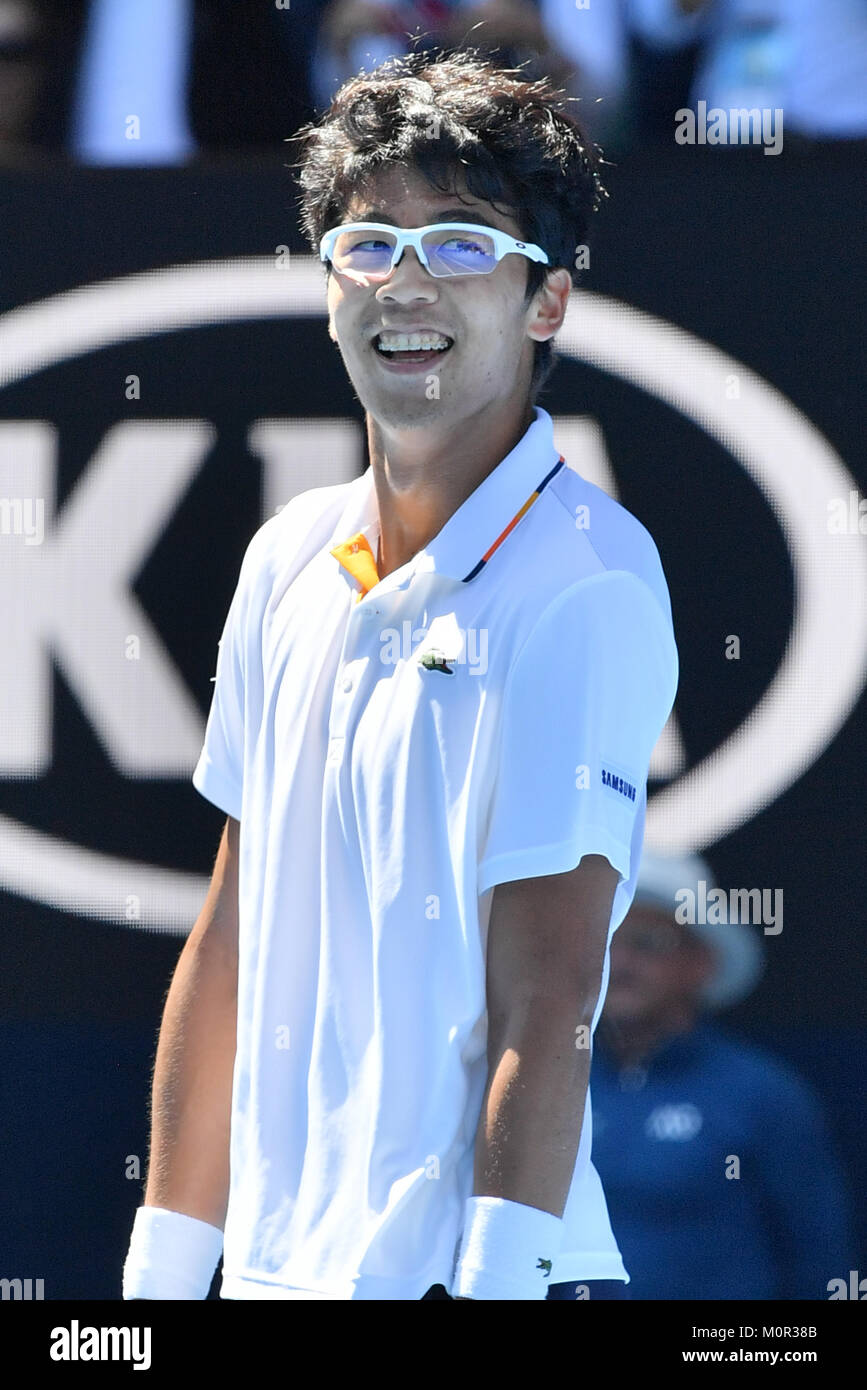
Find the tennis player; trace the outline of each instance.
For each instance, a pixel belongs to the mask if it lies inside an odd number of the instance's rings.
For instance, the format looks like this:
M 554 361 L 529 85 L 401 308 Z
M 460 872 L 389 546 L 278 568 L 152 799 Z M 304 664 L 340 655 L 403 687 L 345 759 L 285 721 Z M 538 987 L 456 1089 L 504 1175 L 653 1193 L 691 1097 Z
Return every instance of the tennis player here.
M 150 1165 L 124 1271 L 124 1298 L 205 1299 L 221 1254 L 224 1299 L 536 1300 L 597 1294 L 629 1282 L 592 1161 L 589 1077 L 592 1037 L 605 998 L 611 937 L 632 902 L 643 836 L 649 759 L 673 704 L 679 671 L 667 587 L 655 544 L 641 523 L 560 457 L 550 416 L 536 404 L 577 273 L 573 266 L 602 193 L 598 156 L 557 91 L 497 70 L 477 56 L 415 53 L 347 82 L 322 118 L 299 135 L 302 226 L 325 266 L 328 330 L 366 415 L 369 467 L 356 481 L 298 494 L 251 537 L 222 634 L 206 738 L 192 781 L 227 817 L 207 900 L 180 957 L 162 1019 L 153 1085 Z

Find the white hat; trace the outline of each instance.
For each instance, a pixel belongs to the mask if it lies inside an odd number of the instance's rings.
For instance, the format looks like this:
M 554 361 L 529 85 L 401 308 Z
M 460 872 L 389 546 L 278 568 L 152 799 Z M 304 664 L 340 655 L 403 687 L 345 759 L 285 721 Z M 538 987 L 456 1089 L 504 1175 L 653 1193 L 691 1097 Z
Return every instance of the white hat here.
M 711 946 L 716 956 L 717 968 L 702 990 L 701 999 L 709 1009 L 722 1009 L 740 1001 L 754 988 L 765 969 L 763 941 L 748 923 L 732 922 L 696 922 L 684 924 L 687 929 Z M 699 884 L 703 879 L 708 891 L 715 886 L 714 874 L 708 863 L 699 856 L 661 856 L 643 851 L 634 899 L 635 903 L 648 903 L 667 909 L 673 918 L 678 905 L 676 895 L 688 889 L 697 894 Z

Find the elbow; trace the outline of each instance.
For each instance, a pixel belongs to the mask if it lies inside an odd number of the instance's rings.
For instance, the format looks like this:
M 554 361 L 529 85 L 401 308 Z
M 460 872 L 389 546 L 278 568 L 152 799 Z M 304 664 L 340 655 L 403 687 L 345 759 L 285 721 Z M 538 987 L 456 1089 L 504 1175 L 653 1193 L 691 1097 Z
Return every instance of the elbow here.
M 575 979 L 570 986 L 561 979 L 540 985 L 525 985 L 488 1005 L 489 1032 L 510 1033 L 523 1027 L 537 1027 L 540 1021 L 567 1020 L 575 1029 L 585 1026 L 590 1029 L 601 993 L 601 977 Z

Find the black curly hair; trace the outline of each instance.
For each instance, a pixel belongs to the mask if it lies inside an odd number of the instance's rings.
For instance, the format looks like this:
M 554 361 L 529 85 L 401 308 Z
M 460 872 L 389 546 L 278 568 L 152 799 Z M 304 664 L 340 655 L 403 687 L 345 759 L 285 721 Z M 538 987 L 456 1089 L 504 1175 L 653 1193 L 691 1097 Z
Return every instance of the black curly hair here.
M 601 180 L 602 152 L 590 142 L 567 105 L 572 100 L 545 78 L 525 81 L 518 70 L 496 68 L 490 59 L 472 48 L 450 53 L 424 48 L 390 59 L 369 73 L 363 72 L 343 84 L 323 116 L 303 127 L 292 140 L 299 148 L 300 223 L 304 234 L 316 255 L 322 234 L 343 219 L 352 196 L 384 165 L 411 166 L 442 192 L 454 192 L 458 172 L 475 198 L 507 207 L 520 225 L 522 239 L 540 245 L 549 255 L 548 267 L 528 261 L 527 304 L 552 268 L 565 267 L 577 286 L 576 250 L 588 242 L 591 216 L 607 195 Z M 530 401 L 534 402 L 553 369 L 556 359 L 551 340 L 536 344 Z

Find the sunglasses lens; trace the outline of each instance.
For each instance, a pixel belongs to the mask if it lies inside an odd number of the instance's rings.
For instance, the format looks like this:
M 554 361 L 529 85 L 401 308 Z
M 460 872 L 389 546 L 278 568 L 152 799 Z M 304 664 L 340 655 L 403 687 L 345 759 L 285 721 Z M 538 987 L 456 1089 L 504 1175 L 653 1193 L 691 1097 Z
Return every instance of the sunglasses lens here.
M 432 275 L 439 277 L 473 274 L 488 274 L 496 267 L 497 259 L 493 238 L 481 232 L 436 228 L 424 235 L 422 242 Z M 361 229 L 342 232 L 336 239 L 331 259 L 335 269 L 341 273 L 362 275 L 373 279 L 386 277 L 389 273 L 397 238 L 388 231 Z
M 472 274 L 486 274 L 492 272 L 497 262 L 493 239 L 483 233 L 438 229 L 424 235 L 423 242 L 432 275 L 439 277 Z
M 386 232 L 362 230 L 343 232 L 337 237 L 332 255 L 332 264 L 338 272 L 356 272 L 369 276 L 384 276 L 388 274 L 397 237 Z

